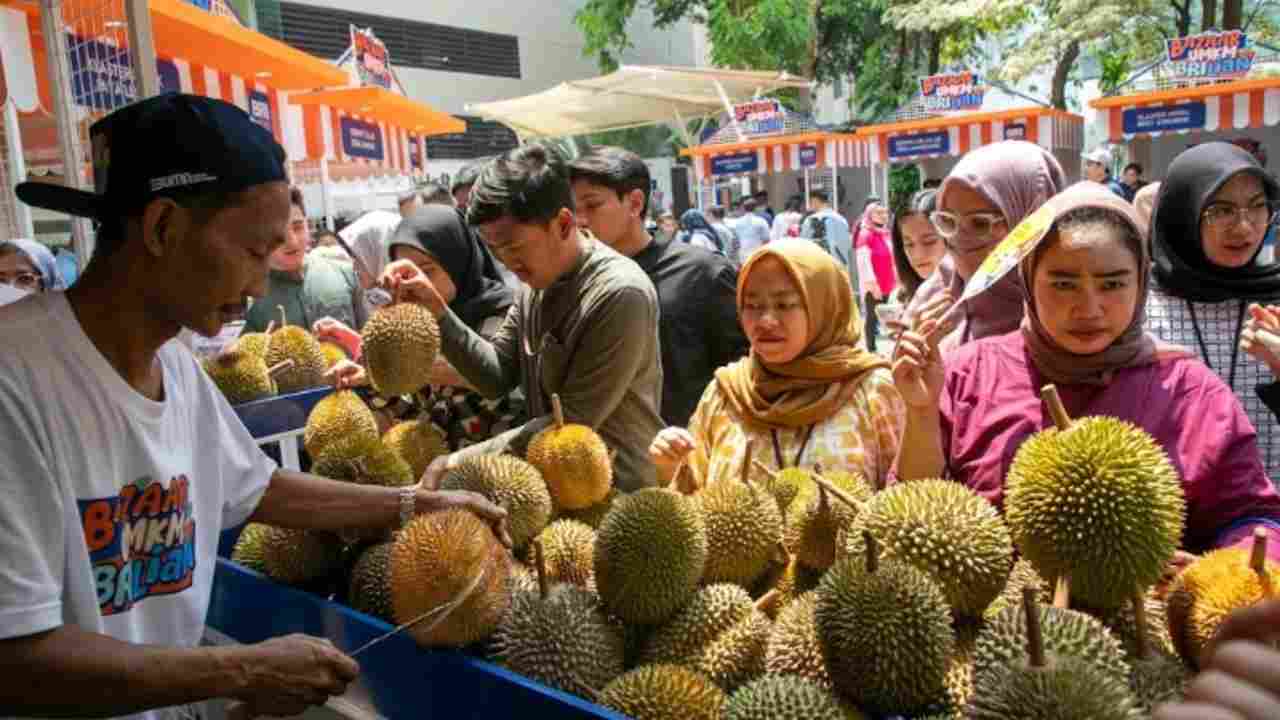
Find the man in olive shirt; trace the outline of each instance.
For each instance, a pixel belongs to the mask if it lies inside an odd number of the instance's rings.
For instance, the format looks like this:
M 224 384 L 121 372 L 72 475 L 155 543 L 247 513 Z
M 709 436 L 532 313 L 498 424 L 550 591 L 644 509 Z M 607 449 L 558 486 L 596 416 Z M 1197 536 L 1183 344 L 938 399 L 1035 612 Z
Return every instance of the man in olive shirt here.
M 310 237 L 301 192 L 296 188 L 291 188 L 291 212 L 287 242 L 272 253 L 269 259 L 270 271 L 268 289 L 265 296 L 254 301 L 246 316 L 243 332 L 263 332 L 273 320 L 279 323 L 279 306 L 283 306 L 288 324 L 311 329 L 317 320 L 329 317 L 357 330 L 363 327 L 367 315 L 362 290 L 354 270 L 350 265 L 334 262 L 317 255 L 307 253 Z
M 659 412 L 662 384 L 658 331 L 659 311 L 655 287 L 639 267 L 578 227 L 567 165 L 553 150 L 537 144 L 520 147 L 485 167 L 472 189 L 467 218 L 491 250 L 523 283 L 501 329 L 491 343 L 469 329 L 447 306 L 424 274 L 413 263 L 393 263 L 384 275 L 384 284 L 403 299 L 423 304 L 440 320 L 443 354 L 468 382 L 487 397 L 499 397 L 520 386 L 528 399 L 529 423 L 432 463 L 424 478 L 429 487 L 446 470 L 468 456 L 509 451 L 522 456 L 533 436 L 550 425 L 551 394 L 560 396 L 566 421 L 594 427 L 616 453 L 614 483 L 623 492 L 655 485 L 657 478 L 646 449 L 663 425 Z
M 654 239 L 645 228 L 650 188 L 649 169 L 639 155 L 618 147 L 598 146 L 569 164 L 578 219 L 611 248 L 635 261 L 648 274 L 658 293 L 661 310 L 660 332 L 664 379 L 661 413 L 668 426 L 685 427 L 718 368 L 742 358 L 750 348 L 738 319 L 736 293 L 738 272 L 726 257 L 675 239 Z

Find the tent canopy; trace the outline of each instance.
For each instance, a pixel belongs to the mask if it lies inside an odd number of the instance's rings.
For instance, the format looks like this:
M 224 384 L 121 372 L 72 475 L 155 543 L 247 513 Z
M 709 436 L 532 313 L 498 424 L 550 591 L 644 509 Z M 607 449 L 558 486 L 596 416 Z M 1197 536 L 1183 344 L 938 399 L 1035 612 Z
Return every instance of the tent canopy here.
M 462 120 L 378 87 L 350 87 L 305 93 L 291 96 L 288 102 L 298 105 L 326 105 L 346 112 L 351 115 L 366 115 L 398 126 L 419 135 L 425 136 L 466 132 L 466 124 Z
M 467 111 L 508 126 L 524 137 L 558 137 L 698 118 L 725 111 L 729 105 L 784 88 L 809 88 L 810 80 L 784 73 L 655 66 L 624 66 L 612 73 L 587 80 L 566 82 L 543 92 L 507 100 L 467 105 Z

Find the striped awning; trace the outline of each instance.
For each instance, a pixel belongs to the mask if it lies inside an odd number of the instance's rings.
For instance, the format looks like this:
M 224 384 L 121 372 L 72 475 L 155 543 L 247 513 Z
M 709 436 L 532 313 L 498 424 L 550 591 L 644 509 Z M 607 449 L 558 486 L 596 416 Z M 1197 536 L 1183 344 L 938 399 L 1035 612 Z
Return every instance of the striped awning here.
M 1102 97 L 1089 104 L 1100 111 L 1105 119 L 1110 142 L 1120 142 L 1139 136 L 1158 137 L 1164 134 L 1186 134 L 1200 131 L 1213 132 L 1277 126 L 1280 122 L 1280 77 L 1266 77 L 1121 96 Z
M 815 132 L 794 135 L 764 138 L 735 144 L 702 145 L 682 150 L 681 154 L 693 158 L 696 179 L 700 182 L 710 179 L 754 175 L 761 175 L 815 168 L 863 167 L 870 164 L 869 146 L 852 134 Z
M 1084 143 L 1084 120 L 1081 116 L 1046 107 L 1030 107 L 994 112 L 982 112 L 860 127 L 857 136 L 870 145 L 871 163 L 910 162 L 923 159 L 948 156 L 959 157 L 978 147 L 1000 141 L 1016 139 L 1036 143 L 1047 149 L 1081 150 Z

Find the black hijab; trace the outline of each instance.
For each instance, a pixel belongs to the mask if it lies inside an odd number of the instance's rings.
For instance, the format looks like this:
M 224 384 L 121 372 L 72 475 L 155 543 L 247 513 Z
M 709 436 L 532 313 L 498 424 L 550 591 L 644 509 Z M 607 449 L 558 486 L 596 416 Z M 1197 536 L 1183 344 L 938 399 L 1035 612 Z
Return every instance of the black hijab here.
M 429 255 L 448 273 L 458 292 L 449 307 L 469 328 L 478 331 L 487 318 L 504 313 L 513 304 L 513 291 L 501 279 L 492 256 L 467 225 L 461 211 L 444 205 L 425 205 L 401 222 L 389 243 L 388 251 L 392 256 L 397 245 L 410 247 Z
M 1186 150 L 1174 159 L 1157 195 L 1151 229 L 1154 260 L 1154 275 L 1159 287 L 1173 296 L 1186 300 L 1202 302 L 1219 302 L 1232 299 L 1251 300 L 1272 300 L 1280 296 L 1280 264 L 1261 266 L 1253 263 L 1239 268 L 1224 268 L 1213 263 L 1205 256 L 1200 231 L 1200 217 L 1211 199 L 1231 178 L 1244 171 L 1253 174 L 1261 180 L 1273 211 L 1277 209 L 1280 198 L 1280 186 L 1248 152 L 1232 144 L 1221 142 L 1209 142 Z

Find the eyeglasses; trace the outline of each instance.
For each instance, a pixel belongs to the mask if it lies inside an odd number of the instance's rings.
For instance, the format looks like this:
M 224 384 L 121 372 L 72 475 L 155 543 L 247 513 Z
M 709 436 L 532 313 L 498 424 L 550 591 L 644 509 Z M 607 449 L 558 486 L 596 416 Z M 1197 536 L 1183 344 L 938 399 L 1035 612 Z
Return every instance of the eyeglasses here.
M 1002 214 L 995 212 L 983 212 L 961 215 L 947 211 L 936 211 L 930 214 L 930 220 L 938 232 L 944 239 L 951 240 L 960 234 L 962 226 L 966 226 L 969 234 L 978 239 L 982 239 L 990 236 L 995 228 L 1006 223 L 1005 219 Z
M 0 274 L 0 283 L 7 284 L 20 289 L 35 291 L 39 290 L 41 286 L 41 276 L 35 273 L 23 272 L 10 275 L 6 274 Z
M 1254 226 L 1266 225 L 1273 216 L 1268 203 L 1264 202 L 1244 207 L 1240 207 L 1226 203 L 1220 203 L 1214 204 L 1205 209 L 1202 216 L 1203 221 L 1216 229 L 1224 230 L 1234 226 L 1238 222 L 1247 222 Z

